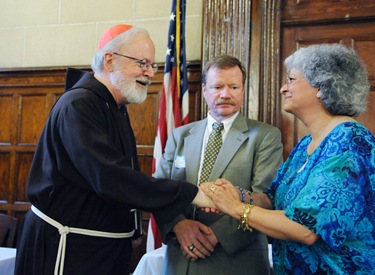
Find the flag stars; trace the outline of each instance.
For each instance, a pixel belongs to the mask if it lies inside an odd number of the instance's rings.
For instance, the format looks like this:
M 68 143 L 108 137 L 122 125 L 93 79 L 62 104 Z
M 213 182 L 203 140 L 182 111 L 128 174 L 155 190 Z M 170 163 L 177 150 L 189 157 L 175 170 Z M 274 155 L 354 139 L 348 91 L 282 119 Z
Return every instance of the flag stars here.
M 170 39 L 172 43 L 173 42 L 175 38 L 174 35 L 170 35 Z
M 166 55 L 170 55 L 171 54 L 171 50 L 173 49 L 167 48 Z
M 174 21 L 176 16 L 174 13 L 171 13 L 170 18 L 171 21 Z

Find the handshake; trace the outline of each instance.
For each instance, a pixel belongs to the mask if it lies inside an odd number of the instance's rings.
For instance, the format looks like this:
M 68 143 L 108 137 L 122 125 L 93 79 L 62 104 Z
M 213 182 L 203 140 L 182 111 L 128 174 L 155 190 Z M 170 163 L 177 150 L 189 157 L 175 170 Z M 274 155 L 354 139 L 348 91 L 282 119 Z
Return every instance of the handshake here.
M 218 179 L 214 182 L 207 182 L 200 184 L 198 192 L 192 203 L 206 212 L 220 213 L 224 213 L 233 217 L 239 220 L 239 225 L 238 229 L 248 230 L 252 231 L 252 228 L 249 226 L 248 219 L 252 206 L 252 194 L 249 190 L 250 204 L 243 204 L 248 197 L 245 196 L 245 190 L 239 187 L 235 187 L 232 183 L 225 179 Z M 203 259 L 208 256 L 213 252 L 214 248 L 218 242 L 218 240 L 212 229 L 196 221 L 186 219 L 177 223 L 174 227 L 174 231 L 181 246 L 181 250 L 184 256 L 188 259 L 194 261 L 198 259 Z
M 192 203 L 208 212 L 220 212 L 231 215 L 235 213 L 231 213 L 241 204 L 241 191 L 232 184 L 232 183 L 225 179 L 218 179 L 214 182 L 207 182 L 200 184 L 198 192 L 195 198 Z

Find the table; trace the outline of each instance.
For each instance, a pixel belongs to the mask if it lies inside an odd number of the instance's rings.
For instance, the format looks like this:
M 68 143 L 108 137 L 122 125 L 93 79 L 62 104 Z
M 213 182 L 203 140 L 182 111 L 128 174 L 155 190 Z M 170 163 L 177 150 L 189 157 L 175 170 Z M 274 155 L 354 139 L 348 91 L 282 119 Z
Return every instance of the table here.
M 135 275 L 157 275 L 161 274 L 163 266 L 164 257 L 166 250 L 167 246 L 163 245 L 162 247 L 147 253 L 143 255 L 137 266 L 135 270 L 132 274 Z M 269 260 L 271 268 L 273 267 L 272 256 L 272 246 L 270 243 L 268 246 L 269 258 Z
M 13 275 L 14 273 L 15 264 L 16 254 L 16 250 L 17 249 L 13 248 L 0 247 L 0 274 L 3 275 Z

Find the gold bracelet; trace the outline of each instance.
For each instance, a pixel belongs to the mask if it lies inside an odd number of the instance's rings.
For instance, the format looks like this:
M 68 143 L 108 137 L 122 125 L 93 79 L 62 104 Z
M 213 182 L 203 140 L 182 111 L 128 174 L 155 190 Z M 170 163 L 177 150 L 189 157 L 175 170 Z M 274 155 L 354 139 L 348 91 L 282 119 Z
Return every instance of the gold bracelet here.
M 238 229 L 242 228 L 244 230 L 242 231 L 249 230 L 251 233 L 252 231 L 252 229 L 249 224 L 249 220 L 248 219 L 252 209 L 253 209 L 254 205 L 249 204 L 245 204 L 245 205 L 242 210 L 240 214 L 240 219 L 238 227 Z

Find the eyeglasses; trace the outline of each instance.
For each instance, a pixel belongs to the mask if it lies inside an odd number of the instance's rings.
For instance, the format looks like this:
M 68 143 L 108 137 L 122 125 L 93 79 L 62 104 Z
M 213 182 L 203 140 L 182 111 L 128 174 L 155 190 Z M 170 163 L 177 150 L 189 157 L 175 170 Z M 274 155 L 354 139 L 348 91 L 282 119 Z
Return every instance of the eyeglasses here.
M 141 69 L 141 70 L 146 71 L 150 68 L 152 69 L 154 73 L 156 73 L 158 69 L 158 64 L 154 63 L 152 64 L 148 61 L 145 59 L 141 60 L 130 56 L 125 55 L 115 52 L 112 53 L 115 55 L 116 55 L 131 59 L 132 60 L 136 61 Z
M 289 76 L 287 76 L 286 79 L 285 83 L 287 86 L 288 87 L 296 80 L 298 79 L 294 78 L 293 78 Z

